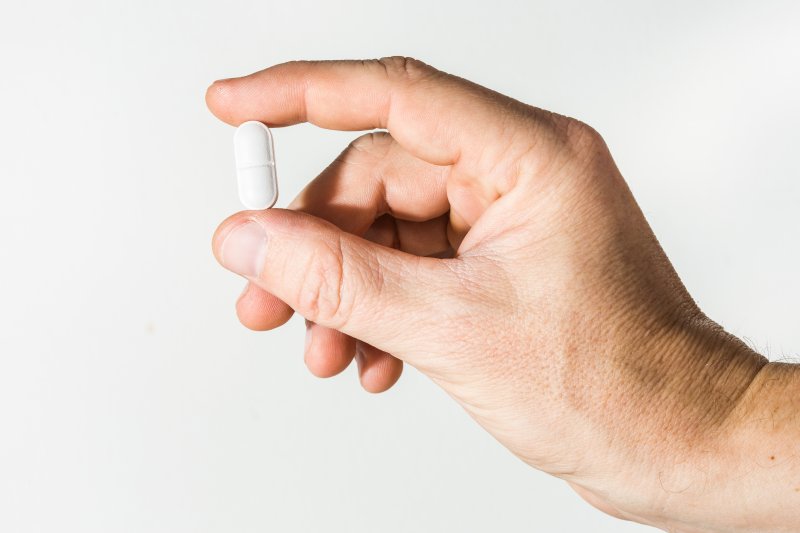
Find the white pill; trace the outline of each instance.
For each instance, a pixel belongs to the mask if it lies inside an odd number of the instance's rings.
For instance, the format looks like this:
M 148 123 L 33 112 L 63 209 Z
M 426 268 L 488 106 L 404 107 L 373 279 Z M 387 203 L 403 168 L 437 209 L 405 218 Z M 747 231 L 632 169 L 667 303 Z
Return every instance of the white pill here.
M 259 121 L 249 121 L 240 125 L 237 129 L 234 136 L 234 148 L 239 196 L 241 203 L 248 209 L 257 210 L 271 208 L 277 200 L 278 190 L 272 135 L 268 127 Z

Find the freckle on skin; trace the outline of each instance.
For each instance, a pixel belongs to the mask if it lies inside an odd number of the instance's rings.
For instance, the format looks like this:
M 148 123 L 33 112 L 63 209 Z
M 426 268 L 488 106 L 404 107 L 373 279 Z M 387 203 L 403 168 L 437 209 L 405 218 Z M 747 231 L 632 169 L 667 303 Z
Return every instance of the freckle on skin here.
M 770 460 L 773 461 L 775 460 L 775 456 L 773 454 L 771 457 L 770 455 Z

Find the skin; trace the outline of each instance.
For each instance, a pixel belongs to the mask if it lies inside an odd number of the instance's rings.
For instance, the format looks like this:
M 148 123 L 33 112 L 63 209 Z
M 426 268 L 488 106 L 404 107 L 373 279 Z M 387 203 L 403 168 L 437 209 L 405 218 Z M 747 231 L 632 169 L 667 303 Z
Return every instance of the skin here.
M 312 374 L 328 378 L 344 370 L 355 357 L 362 386 L 370 392 L 385 392 L 399 379 L 404 363 L 413 366 L 446 390 L 477 422 L 528 465 L 564 479 L 589 503 L 612 515 L 674 531 L 797 531 L 800 527 L 800 423 L 795 406 L 800 390 L 796 367 L 770 363 L 702 314 L 688 293 L 658 243 L 598 132 L 581 122 L 522 103 L 412 59 L 395 57 L 368 61 L 290 62 L 245 77 L 216 81 L 205 96 L 211 112 L 231 126 L 257 119 L 274 128 L 305 122 L 336 130 L 381 130 L 359 137 L 285 209 L 239 212 L 222 223 L 213 238 L 213 251 L 221 264 L 249 281 L 235 308 L 242 323 L 255 331 L 280 327 L 296 311 L 308 321 L 305 361 Z

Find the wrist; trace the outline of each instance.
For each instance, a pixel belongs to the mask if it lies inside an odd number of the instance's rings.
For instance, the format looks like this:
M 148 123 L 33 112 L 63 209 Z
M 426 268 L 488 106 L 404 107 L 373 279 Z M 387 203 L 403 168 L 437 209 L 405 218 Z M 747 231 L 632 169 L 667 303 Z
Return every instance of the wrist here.
M 754 531 L 749 513 L 738 513 L 742 506 L 742 488 L 733 471 L 742 459 L 733 446 L 742 407 L 749 402 L 755 384 L 768 364 L 766 359 L 708 319 L 701 319 L 680 334 L 679 348 L 671 356 L 683 370 L 683 386 L 677 389 L 667 416 L 671 423 L 659 432 L 665 444 L 661 449 L 657 484 L 652 487 L 652 500 L 655 504 L 649 511 L 649 522 L 668 531 L 687 532 Z
M 739 531 L 753 531 L 747 525 L 748 515 L 737 516 L 737 496 L 741 490 L 731 472 L 739 467 L 753 436 L 743 422 L 759 403 L 758 398 L 767 394 L 759 384 L 768 373 L 767 360 L 699 313 L 688 313 L 680 318 L 664 322 L 669 325 L 657 329 L 660 333 L 628 344 L 629 356 L 621 359 L 619 388 L 627 402 L 627 408 L 619 426 L 610 428 L 607 440 L 614 443 L 612 468 L 608 473 L 609 478 L 600 492 L 588 490 L 603 500 L 615 515 L 674 531 Z
M 800 391 L 800 366 L 782 363 L 769 363 L 764 365 L 742 396 L 719 433 L 719 449 L 714 484 L 705 491 L 718 510 L 717 520 L 724 519 L 714 530 L 739 531 L 778 532 L 800 531 L 800 412 L 797 407 L 798 395 Z

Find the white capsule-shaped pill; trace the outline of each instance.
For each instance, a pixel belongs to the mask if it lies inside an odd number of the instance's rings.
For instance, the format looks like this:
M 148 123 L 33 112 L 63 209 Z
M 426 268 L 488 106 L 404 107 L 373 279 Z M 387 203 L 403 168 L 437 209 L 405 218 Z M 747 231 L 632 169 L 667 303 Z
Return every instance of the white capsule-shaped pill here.
M 234 136 L 234 148 L 239 197 L 241 202 L 247 209 L 257 210 L 271 208 L 277 200 L 278 190 L 273 142 L 271 133 L 268 127 L 259 121 L 249 121 L 240 125 L 237 129 Z

